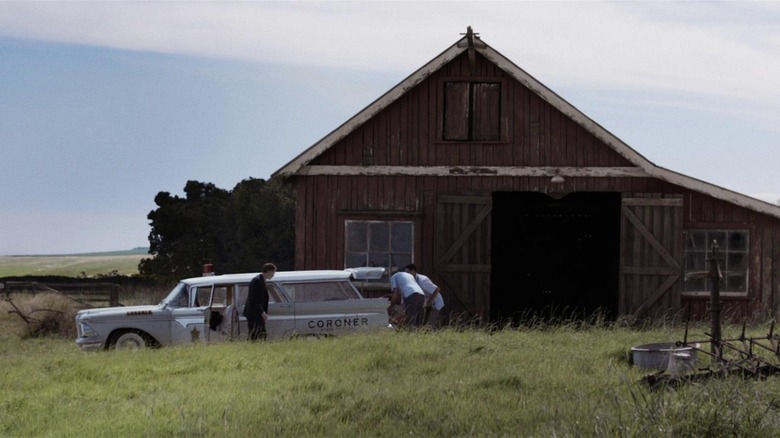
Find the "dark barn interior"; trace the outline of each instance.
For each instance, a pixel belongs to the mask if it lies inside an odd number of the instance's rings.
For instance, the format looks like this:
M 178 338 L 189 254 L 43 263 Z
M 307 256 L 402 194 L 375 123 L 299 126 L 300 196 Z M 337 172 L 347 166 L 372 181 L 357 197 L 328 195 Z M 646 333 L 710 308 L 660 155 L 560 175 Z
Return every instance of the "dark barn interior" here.
M 620 216 L 620 193 L 572 193 L 557 199 L 542 193 L 530 192 L 495 192 L 493 198 L 492 232 L 491 320 L 504 322 L 510 319 L 516 323 L 530 316 L 541 318 L 580 318 L 592 315 L 597 311 L 603 312 L 607 318 L 612 319 L 618 314 Z

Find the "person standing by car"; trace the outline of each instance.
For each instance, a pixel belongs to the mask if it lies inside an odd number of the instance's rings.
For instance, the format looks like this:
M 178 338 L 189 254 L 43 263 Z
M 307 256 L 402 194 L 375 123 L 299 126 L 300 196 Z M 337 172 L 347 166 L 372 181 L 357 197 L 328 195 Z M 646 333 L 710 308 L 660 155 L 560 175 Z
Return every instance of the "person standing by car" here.
M 425 295 L 423 324 L 433 329 L 439 328 L 440 323 L 440 315 L 444 305 L 444 301 L 442 297 L 440 288 L 428 277 L 417 272 L 416 265 L 410 264 L 405 267 L 405 271 L 413 276 Z
M 403 325 L 411 327 L 419 327 L 422 323 L 425 296 L 423 291 L 417 283 L 412 275 L 404 271 L 399 271 L 391 276 L 391 286 L 392 290 L 391 301 L 391 305 L 404 304 L 406 317 Z
M 269 300 L 268 292 L 266 286 L 266 280 L 271 280 L 277 269 L 275 265 L 271 263 L 265 263 L 262 268 L 261 273 L 251 280 L 249 287 L 248 295 L 243 314 L 247 319 L 250 340 L 255 341 L 259 339 L 265 340 L 267 334 L 265 324 L 268 317 L 267 313 Z

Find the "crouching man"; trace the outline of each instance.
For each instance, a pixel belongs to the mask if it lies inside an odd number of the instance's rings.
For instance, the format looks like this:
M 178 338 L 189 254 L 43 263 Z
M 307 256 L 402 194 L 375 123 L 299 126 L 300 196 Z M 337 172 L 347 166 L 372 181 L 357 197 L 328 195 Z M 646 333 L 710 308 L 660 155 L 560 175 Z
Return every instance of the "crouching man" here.
M 399 271 L 394 274 L 390 278 L 392 290 L 391 301 L 391 307 L 403 303 L 406 315 L 404 323 L 405 326 L 416 328 L 421 326 L 423 321 L 424 313 L 423 309 L 425 301 L 425 294 L 412 275 L 404 271 Z
M 418 273 L 415 264 L 410 264 L 405 267 L 405 272 L 411 274 L 425 294 L 424 311 L 424 324 L 433 329 L 440 327 L 440 315 L 444 305 L 444 301 L 441 294 L 440 288 L 426 276 Z

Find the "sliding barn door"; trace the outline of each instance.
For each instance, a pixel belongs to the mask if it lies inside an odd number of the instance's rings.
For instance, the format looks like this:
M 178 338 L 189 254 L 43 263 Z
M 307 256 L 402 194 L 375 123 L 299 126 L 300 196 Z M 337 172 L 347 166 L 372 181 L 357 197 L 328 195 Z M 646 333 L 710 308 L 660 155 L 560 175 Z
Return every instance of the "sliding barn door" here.
M 680 309 L 680 288 L 682 248 L 683 241 L 682 230 L 683 199 L 679 197 L 672 198 L 623 198 L 621 209 L 621 256 L 620 279 L 620 313 L 639 317 L 655 317 L 677 313 Z
M 436 273 L 441 281 L 440 287 L 445 291 L 446 305 L 451 315 L 456 318 L 478 318 L 482 321 L 488 321 L 490 313 L 491 237 L 491 220 L 492 200 L 491 196 L 468 196 L 442 195 L 437 198 L 436 223 L 436 242 L 435 247 Z

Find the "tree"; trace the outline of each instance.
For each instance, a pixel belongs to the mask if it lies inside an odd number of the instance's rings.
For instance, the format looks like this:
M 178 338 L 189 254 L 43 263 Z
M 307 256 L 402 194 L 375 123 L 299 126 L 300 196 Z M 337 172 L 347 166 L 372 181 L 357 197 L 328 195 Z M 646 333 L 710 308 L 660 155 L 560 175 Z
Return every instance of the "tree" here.
M 158 208 L 149 213 L 148 218 L 152 227 L 149 237 L 151 258 L 143 259 L 139 265 L 139 270 L 142 275 L 168 279 L 201 275 L 203 263 L 213 263 L 219 272 L 258 271 L 265 261 L 275 262 L 280 269 L 292 269 L 294 262 L 294 216 L 295 202 L 291 188 L 280 182 L 267 182 L 261 179 L 249 179 L 241 182 L 230 193 L 209 183 L 187 181 L 184 190 L 186 197 L 171 196 L 169 192 L 161 192 L 154 198 Z
M 275 263 L 280 270 L 292 269 L 294 265 L 295 198 L 292 189 L 287 185 L 277 181 L 267 182 L 261 179 L 249 179 L 241 182 L 233 189 L 227 222 L 232 232 L 228 233 L 226 267 L 235 272 L 258 271 L 263 263 L 270 261 Z

